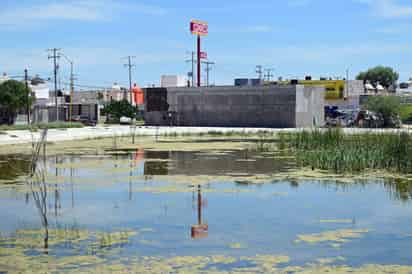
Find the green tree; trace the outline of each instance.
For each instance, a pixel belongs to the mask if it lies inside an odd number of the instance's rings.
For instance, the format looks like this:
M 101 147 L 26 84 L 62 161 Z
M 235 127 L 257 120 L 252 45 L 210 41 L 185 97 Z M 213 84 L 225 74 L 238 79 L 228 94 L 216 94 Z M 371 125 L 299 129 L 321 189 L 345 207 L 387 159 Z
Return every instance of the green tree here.
M 25 86 L 25 84 L 21 82 L 13 80 L 9 80 L 0 84 L 0 103 L 2 108 L 6 111 L 7 115 L 7 124 L 13 124 L 18 111 L 22 109 L 26 109 L 27 107 L 32 105 L 34 99 L 31 95 L 31 90 Z
M 136 118 L 137 110 L 137 108 L 135 107 L 126 100 L 121 100 L 123 101 L 113 101 L 109 103 L 111 104 L 106 105 L 102 112 L 104 115 L 108 115 L 111 116 L 111 120 L 114 120 L 115 122 L 119 122 L 121 117 L 123 116 L 131 118 Z
M 388 88 L 396 83 L 399 78 L 399 74 L 390 67 L 378 66 L 369 69 L 365 72 L 360 72 L 356 78 L 357 78 L 357 80 L 369 81 L 371 83 L 375 85 L 378 83 L 387 88 Z
M 401 105 L 400 98 L 396 96 L 370 96 L 367 101 L 366 106 L 368 110 L 373 111 L 379 114 L 381 114 L 384 120 L 384 127 L 394 127 L 393 121 L 400 115 Z

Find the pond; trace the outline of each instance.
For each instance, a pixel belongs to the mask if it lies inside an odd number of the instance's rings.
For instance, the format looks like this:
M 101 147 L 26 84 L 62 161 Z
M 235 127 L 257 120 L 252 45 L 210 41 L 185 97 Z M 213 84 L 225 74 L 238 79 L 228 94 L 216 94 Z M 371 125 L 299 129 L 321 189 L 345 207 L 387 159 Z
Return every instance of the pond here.
M 286 155 L 240 149 L 215 149 L 195 151 L 152 150 L 138 147 L 134 149 L 109 151 L 103 155 L 79 154 L 51 156 L 41 159 L 37 166 L 43 171 L 28 182 L 22 176 L 29 165 L 27 156 L 2 156 L 0 162 L 0 214 L 0 273 L 12 273 L 30 270 L 37 272 L 135 272 L 163 273 L 198 272 L 234 272 L 287 273 L 340 271 L 389 272 L 412 272 L 412 203 L 412 188 L 408 183 L 372 178 L 357 180 L 279 178 L 275 175 L 297 168 L 294 160 Z

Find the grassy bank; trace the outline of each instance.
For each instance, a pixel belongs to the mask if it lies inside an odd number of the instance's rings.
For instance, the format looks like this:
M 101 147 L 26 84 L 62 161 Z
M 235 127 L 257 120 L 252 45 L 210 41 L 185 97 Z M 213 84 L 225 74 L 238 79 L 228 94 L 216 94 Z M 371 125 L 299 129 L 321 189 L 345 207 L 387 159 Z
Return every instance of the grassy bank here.
M 345 135 L 340 129 L 333 129 L 326 131 L 305 131 L 298 133 L 280 134 L 280 147 L 288 148 L 295 152 L 299 164 L 317 169 L 328 170 L 338 173 L 360 172 L 366 170 L 386 170 L 390 172 L 405 173 L 412 173 L 412 138 L 406 133 L 376 134 L 368 133 L 353 135 Z
M 47 128 L 52 129 L 56 129 L 77 128 L 81 128 L 85 126 L 81 123 L 75 122 L 70 123 L 66 122 L 55 122 L 51 123 L 43 124 L 23 125 L 10 125 L 12 126 L 6 125 L 0 125 L 0 131 L 17 130 L 35 130 Z

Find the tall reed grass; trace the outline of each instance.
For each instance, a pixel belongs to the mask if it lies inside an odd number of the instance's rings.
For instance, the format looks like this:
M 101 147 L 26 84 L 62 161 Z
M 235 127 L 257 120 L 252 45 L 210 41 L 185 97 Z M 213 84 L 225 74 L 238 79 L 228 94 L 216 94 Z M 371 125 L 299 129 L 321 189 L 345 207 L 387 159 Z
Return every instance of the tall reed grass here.
M 281 133 L 280 142 L 279 147 L 285 147 L 291 149 L 295 152 L 298 163 L 305 166 L 310 166 L 314 168 L 333 171 L 337 173 L 358 172 L 370 169 L 376 170 L 379 169 L 395 172 L 404 173 L 412 173 L 412 140 L 408 133 L 384 133 L 380 134 L 372 133 L 366 133 L 351 135 L 346 135 L 339 129 L 330 129 L 326 131 L 314 130 L 316 131 L 304 131 L 297 133 Z

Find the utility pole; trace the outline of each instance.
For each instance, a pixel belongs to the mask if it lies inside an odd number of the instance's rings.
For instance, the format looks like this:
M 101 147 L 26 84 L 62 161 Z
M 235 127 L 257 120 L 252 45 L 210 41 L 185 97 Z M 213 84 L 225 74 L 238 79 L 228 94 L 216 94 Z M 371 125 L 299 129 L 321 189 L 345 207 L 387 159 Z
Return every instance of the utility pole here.
M 132 59 L 137 57 L 135 56 L 128 56 L 124 58 L 128 60 L 128 63 L 124 65 L 124 66 L 128 68 L 129 76 L 129 89 L 130 99 L 130 103 L 133 104 L 132 91 L 132 68 L 135 67 L 135 64 L 132 64 Z M 125 91 L 124 96 L 124 100 L 127 100 L 127 95 Z
M 194 87 L 194 66 L 196 62 L 195 59 L 195 52 L 193 51 L 191 51 L 191 60 L 186 60 L 186 62 L 191 62 L 191 86 Z
M 56 121 L 59 121 L 59 113 L 58 100 L 57 81 L 58 66 L 58 62 L 57 61 L 60 57 L 59 53 L 61 49 L 53 48 L 52 49 L 48 49 L 48 51 L 52 53 L 51 56 L 49 53 L 48 60 L 53 59 L 54 71 L 54 85 L 55 101 L 56 119 Z
M 273 72 L 274 70 L 272 69 L 267 69 L 263 70 L 265 71 L 265 76 L 264 76 L 266 81 L 270 82 L 272 79 L 274 75 L 273 76 Z
M 27 124 L 30 125 L 30 102 L 31 92 L 28 86 L 28 69 L 25 69 L 24 72 L 25 85 L 27 94 Z
M 258 76 L 258 79 L 262 80 L 263 70 L 263 69 L 262 65 L 257 65 L 256 68 L 256 72 Z
M 206 70 L 206 85 L 208 88 L 209 84 L 209 73 L 212 69 L 212 67 L 210 66 L 215 65 L 215 63 L 210 61 L 203 61 L 205 62 L 201 62 L 206 65 L 205 72 Z
M 346 95 L 343 97 L 345 98 L 349 97 L 349 69 L 346 69 L 346 81 L 345 85 Z
M 74 71 L 73 65 L 74 67 L 73 62 L 70 62 L 71 67 L 70 74 L 70 97 L 69 114 L 69 118 L 71 122 L 72 120 L 72 108 L 74 92 L 74 76 L 73 69 Z

